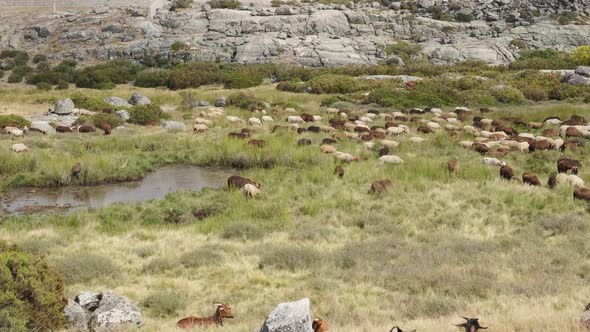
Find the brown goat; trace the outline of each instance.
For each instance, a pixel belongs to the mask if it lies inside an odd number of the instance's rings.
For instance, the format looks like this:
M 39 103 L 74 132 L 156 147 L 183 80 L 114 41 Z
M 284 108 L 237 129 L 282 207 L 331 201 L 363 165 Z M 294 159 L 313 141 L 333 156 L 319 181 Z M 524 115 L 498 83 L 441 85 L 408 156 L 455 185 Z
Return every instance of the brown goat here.
M 245 139 L 250 137 L 250 135 L 249 133 L 237 132 L 230 132 L 228 135 L 228 137 L 232 138 Z
M 369 191 L 369 194 L 378 194 L 385 193 L 392 184 L 391 180 L 387 179 L 383 180 L 378 180 L 372 183 L 371 187 Z
M 309 126 L 308 128 L 307 126 L 307 131 L 315 133 L 319 133 L 321 130 L 321 128 L 317 126 Z
M 82 163 L 78 162 L 72 167 L 71 172 L 71 176 L 74 177 L 78 176 L 82 169 L 81 164 Z
M 541 184 L 537 176 L 530 172 L 524 172 L 522 175 L 522 179 L 523 183 L 530 184 L 528 185 L 535 186 L 540 186 Z
M 581 141 L 577 140 L 570 140 L 568 141 L 567 141 L 562 145 L 561 150 L 563 151 L 566 149 L 570 150 L 575 149 L 576 149 L 579 147 L 583 147 L 584 145 L 585 144 Z
M 56 129 L 57 132 L 62 133 L 71 133 L 73 131 L 70 127 L 64 126 L 57 126 Z
M 557 179 L 556 181 L 557 173 L 553 172 L 554 173 L 551 173 L 548 179 L 548 183 L 547 183 L 549 188 L 554 189 L 557 184 Z
M 533 142 L 529 144 L 529 152 L 533 152 L 539 150 L 547 150 L 551 149 L 551 144 L 549 141 L 545 140 L 541 140 L 537 141 L 533 141 Z
M 78 132 L 81 133 L 88 133 L 95 132 L 95 128 L 91 126 L 87 125 L 83 125 L 78 127 Z
M 183 329 L 187 329 L 197 327 L 223 326 L 223 318 L 234 318 L 231 308 L 224 304 L 220 303 L 215 303 L 216 307 L 215 313 L 211 317 L 202 318 L 191 316 L 182 319 L 177 322 L 177 327 Z
M 111 134 L 112 128 L 109 124 L 105 122 L 101 122 L 97 127 L 103 130 L 104 131 L 104 135 L 109 135 Z
M 329 330 L 330 328 L 326 322 L 326 321 L 320 318 L 315 318 L 312 323 L 312 328 L 314 332 L 325 332 Z
M 557 168 L 559 173 L 567 173 L 567 171 L 571 171 L 574 174 L 578 174 L 578 169 L 582 166 L 580 162 L 578 160 L 567 158 L 562 158 L 558 160 L 557 164 Z
M 583 132 L 578 129 L 574 127 L 568 127 L 565 132 L 566 137 L 583 137 Z
M 336 166 L 334 170 L 334 174 L 339 176 L 339 178 L 343 178 L 344 174 L 344 170 L 343 167 L 339 166 Z
M 243 177 L 236 175 L 231 175 L 227 180 L 228 188 L 230 189 L 234 188 L 239 189 L 243 187 L 247 184 L 251 184 L 259 188 L 261 187 L 260 183 L 259 183 L 248 178 Z
M 379 157 L 386 155 L 388 155 L 390 151 L 390 150 L 387 146 L 383 147 L 378 151 Z
M 515 129 L 514 128 L 502 125 L 497 125 L 494 129 L 495 132 L 501 131 L 507 134 L 508 135 L 518 135 L 518 131 Z
M 297 128 L 296 132 L 299 134 L 301 134 L 307 132 L 307 129 L 305 128 Z
M 580 126 L 585 124 L 586 123 L 586 119 L 583 117 L 575 115 L 572 115 L 569 120 L 567 120 L 562 123 L 563 125 L 574 126 Z
M 417 128 L 417 131 L 426 134 L 433 133 L 434 131 L 433 129 L 427 126 L 423 125 L 422 125 Z
M 462 324 L 452 324 L 455 326 L 460 327 L 464 327 L 466 332 L 476 332 L 480 329 L 486 329 L 489 327 L 484 327 L 479 324 L 479 319 L 477 318 L 473 318 L 461 317 L 466 320 L 466 322 Z
M 585 187 L 580 187 L 574 190 L 573 196 L 574 200 L 578 199 L 590 202 L 590 189 L 589 189 Z
M 301 114 L 300 117 L 306 122 L 313 122 L 314 120 L 314 119 L 313 115 L 307 114 Z
M 548 128 L 550 129 L 546 129 L 542 132 L 542 136 L 547 137 L 559 137 L 560 135 L 560 133 L 558 129 L 554 128 Z
M 447 163 L 447 168 L 449 173 L 456 174 L 460 171 L 460 166 L 458 161 L 456 160 L 449 160 Z
M 500 167 L 500 176 L 505 179 L 507 180 L 511 180 L 514 178 L 514 174 L 513 169 L 509 166 L 505 165 Z
M 301 138 L 303 139 L 298 140 L 297 144 L 300 146 L 311 145 L 312 143 L 311 139 L 305 138 Z
M 339 141 L 335 139 L 331 138 L 324 138 L 321 143 L 320 145 L 327 144 L 332 145 L 338 143 L 339 143 Z
M 251 139 L 253 140 L 249 140 L 247 144 L 254 147 L 260 148 L 264 148 L 264 147 L 266 144 L 267 143 L 263 140 Z
M 483 155 L 484 154 L 490 151 L 490 147 L 487 145 L 482 143 L 476 142 L 472 144 L 472 149 L 478 152 Z

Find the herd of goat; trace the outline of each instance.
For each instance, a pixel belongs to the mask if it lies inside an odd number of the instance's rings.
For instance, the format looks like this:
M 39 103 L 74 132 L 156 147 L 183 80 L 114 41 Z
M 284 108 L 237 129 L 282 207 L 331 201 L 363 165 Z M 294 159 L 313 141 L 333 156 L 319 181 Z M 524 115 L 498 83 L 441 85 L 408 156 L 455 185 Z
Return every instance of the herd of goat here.
M 499 159 L 507 155 L 510 151 L 529 152 L 548 150 L 573 150 L 583 148 L 585 138 L 590 138 L 590 127 L 584 117 L 575 115 L 563 120 L 557 116 L 549 117 L 540 122 L 526 122 L 519 118 L 488 119 L 481 116 L 475 116 L 474 112 L 464 107 L 457 107 L 453 112 L 444 112 L 438 108 L 415 109 L 389 113 L 372 110 L 365 112 L 332 109 L 328 108 L 325 113 L 332 116 L 326 125 L 321 125 L 322 117 L 310 114 L 290 115 L 286 118 L 287 125 L 273 125 L 271 132 L 294 130 L 299 134 L 312 133 L 323 133 L 330 136 L 322 139 L 320 145 L 320 152 L 332 155 L 343 164 L 360 160 L 359 157 L 347 152 L 338 151 L 337 144 L 344 140 L 359 140 L 365 148 L 377 151 L 380 164 L 400 164 L 404 162 L 402 158 L 390 152 L 401 144 L 392 138 L 413 132 L 410 125 L 415 124 L 415 131 L 425 135 L 433 133 L 444 128 L 457 141 L 461 135 L 469 135 L 475 138 L 471 141 L 459 141 L 458 144 L 482 155 L 482 162 L 487 165 L 500 167 L 499 174 L 505 180 L 516 180 L 531 186 L 542 186 L 538 176 L 529 171 L 523 172 L 519 178 L 511 167 Z M 248 139 L 247 145 L 257 148 L 263 148 L 267 145 L 265 140 L 251 138 L 258 128 L 269 123 L 274 123 L 274 119 L 264 112 L 261 118 L 254 117 L 244 120 L 236 116 L 226 116 L 223 109 L 215 108 L 201 114 L 195 121 L 194 132 L 199 133 L 207 131 L 214 124 L 215 118 L 224 117 L 231 123 L 248 123 L 249 127 L 227 134 L 231 138 Z M 573 198 L 590 202 L 590 190 L 584 186 L 584 182 L 578 175 L 578 170 L 583 166 L 579 160 L 563 157 L 556 161 L 558 171 L 549 175 L 547 185 L 551 188 L 561 185 L 571 185 L 574 189 Z M 249 196 L 260 195 L 260 183 L 245 178 L 240 185 L 228 182 L 229 187 L 241 188 Z M 390 179 L 382 179 L 372 183 L 369 193 L 384 193 L 392 184 Z M 529 133 L 519 133 L 512 125 L 539 130 L 544 128 L 541 135 L 536 136 Z M 458 174 L 461 168 L 459 162 L 453 159 L 448 161 L 447 166 L 449 173 Z M 310 138 L 304 137 L 297 140 L 297 145 L 304 146 L 313 144 Z M 337 165 L 333 173 L 342 178 L 345 172 L 343 165 Z M 425 142 L 426 138 L 410 135 L 409 142 L 414 143 Z M 487 108 L 483 108 L 479 110 L 483 114 L 493 111 Z M 372 125 L 381 119 L 385 122 L 382 126 Z M 464 124 L 471 119 L 473 124 Z

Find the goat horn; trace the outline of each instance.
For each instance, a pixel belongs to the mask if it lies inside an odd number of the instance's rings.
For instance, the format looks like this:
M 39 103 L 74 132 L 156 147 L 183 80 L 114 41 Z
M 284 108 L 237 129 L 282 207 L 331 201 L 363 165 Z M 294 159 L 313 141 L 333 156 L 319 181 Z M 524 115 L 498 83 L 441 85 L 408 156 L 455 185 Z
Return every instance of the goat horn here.
M 485 327 L 481 326 L 478 328 L 483 329 L 488 329 L 488 327 Z

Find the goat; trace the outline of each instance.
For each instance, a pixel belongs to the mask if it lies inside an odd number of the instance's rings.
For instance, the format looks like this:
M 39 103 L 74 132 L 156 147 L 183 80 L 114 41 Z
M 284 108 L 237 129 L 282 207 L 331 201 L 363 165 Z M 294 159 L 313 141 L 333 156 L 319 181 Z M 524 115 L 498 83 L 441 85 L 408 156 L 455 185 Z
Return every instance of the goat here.
M 558 160 L 557 164 L 558 172 L 561 173 L 567 173 L 567 171 L 571 171 L 574 175 L 578 173 L 578 169 L 582 166 L 580 162 L 578 160 L 566 158 L 562 158 Z
M 78 162 L 72 167 L 71 172 L 71 176 L 74 177 L 78 176 L 82 169 L 81 164 L 82 163 Z
M 312 323 L 312 328 L 314 332 L 324 332 L 329 330 L 330 328 L 326 322 L 326 321 L 320 318 L 315 318 Z
M 466 322 L 462 324 L 452 324 L 455 326 L 460 327 L 464 327 L 466 332 L 476 332 L 480 329 L 486 329 L 489 327 L 484 327 L 479 324 L 479 319 L 477 318 L 473 318 L 461 317 L 466 320 Z
M 248 178 L 243 177 L 236 175 L 231 175 L 227 180 L 228 187 L 229 189 L 236 188 L 241 188 L 248 184 L 254 185 L 257 189 L 261 187 L 260 183 L 259 183 Z
M 449 160 L 447 163 L 447 168 L 449 173 L 456 174 L 459 172 L 460 168 L 459 162 L 456 160 Z
M 198 326 L 223 326 L 223 318 L 234 318 L 231 308 L 224 304 L 220 303 L 215 303 L 216 307 L 216 311 L 211 317 L 203 318 L 192 316 L 187 317 L 182 319 L 177 322 L 177 327 L 183 329 L 187 329 L 192 328 Z
M 522 175 L 522 179 L 523 183 L 528 184 L 532 186 L 540 186 L 541 184 L 537 176 L 530 172 L 524 172 Z
M 340 166 L 336 166 L 334 170 L 334 174 L 339 176 L 339 178 L 343 178 L 344 174 L 344 169 Z
M 501 177 L 507 180 L 510 180 L 514 178 L 514 174 L 513 170 L 510 166 L 506 165 L 502 166 L 501 165 L 500 172 Z
M 584 187 L 580 187 L 576 189 L 573 194 L 574 201 L 577 199 L 586 201 L 590 201 L 590 189 Z
M 389 189 L 388 188 L 392 186 L 392 184 L 391 180 L 387 179 L 383 180 L 378 180 L 372 183 L 371 187 L 369 191 L 369 194 L 380 194 L 385 192 Z

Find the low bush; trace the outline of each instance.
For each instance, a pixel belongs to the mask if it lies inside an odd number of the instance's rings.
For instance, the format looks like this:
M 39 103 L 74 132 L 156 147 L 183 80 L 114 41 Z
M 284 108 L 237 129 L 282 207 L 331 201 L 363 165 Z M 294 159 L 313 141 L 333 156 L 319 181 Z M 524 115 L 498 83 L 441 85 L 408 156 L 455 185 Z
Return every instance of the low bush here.
M 115 114 L 110 114 L 101 112 L 91 116 L 91 119 L 94 126 L 98 126 L 103 123 L 107 123 L 111 128 L 115 128 L 123 124 L 124 120 L 120 117 Z
M 13 331 L 31 331 L 58 330 L 64 327 L 65 320 L 62 312 L 66 303 L 64 299 L 64 285 L 61 276 L 47 265 L 42 259 L 33 256 L 0 242 L 0 330 Z
M 61 80 L 59 80 L 55 88 L 57 90 L 65 90 L 69 89 L 69 85 L 67 81 Z
M 208 3 L 211 7 L 211 8 L 222 9 L 235 9 L 239 7 L 241 3 L 237 0 L 212 0 L 208 1 Z
M 63 276 L 66 283 L 70 284 L 81 283 L 87 283 L 97 279 L 101 279 L 115 276 L 119 272 L 115 264 L 107 257 L 94 254 L 81 253 L 83 254 L 70 254 L 65 257 L 54 260 L 53 265 Z
M 35 85 L 38 90 L 44 91 L 48 91 L 52 89 L 52 85 L 48 83 L 44 82 L 42 82 Z
M 176 316 L 179 310 L 183 310 L 188 304 L 188 295 L 178 290 L 164 289 L 165 290 L 158 290 L 150 293 L 142 302 L 142 306 L 149 310 L 155 317 L 165 317 Z
M 138 105 L 133 107 L 130 111 L 130 117 L 129 122 L 141 125 L 158 125 L 161 119 L 164 119 L 170 117 L 164 112 L 163 112 L 159 105 L 155 104 L 150 104 L 148 105 Z
M 18 54 L 18 51 L 16 50 L 2 50 L 4 51 L 0 52 L 0 59 L 13 58 Z
M 176 8 L 180 8 L 182 9 L 186 8 L 190 8 L 193 3 L 193 0 L 175 0 L 174 5 Z
M 75 74 L 74 83 L 79 87 L 97 89 L 108 89 L 112 88 L 117 84 L 124 84 L 135 80 L 137 73 L 142 69 L 141 65 L 128 61 L 119 61 L 112 61 L 85 68 Z
M 162 69 L 149 69 L 143 71 L 138 74 L 135 81 L 135 85 L 141 87 L 154 87 L 167 86 L 170 78 L 171 74 L 170 70 Z
M 227 105 L 229 105 L 249 110 L 254 110 L 262 107 L 262 103 L 256 100 L 255 96 L 241 92 L 240 92 L 229 95 L 226 101 Z
M 309 84 L 313 93 L 321 94 L 332 93 L 349 93 L 359 91 L 363 86 L 359 80 L 353 77 L 342 75 L 338 75 L 328 74 L 316 77 L 310 80 Z
M 180 41 L 176 41 L 170 46 L 170 50 L 175 52 L 183 50 L 185 50 L 188 48 L 188 44 L 185 43 Z
M 7 126 L 11 126 L 15 127 L 22 128 L 25 126 L 30 126 L 31 122 L 19 115 L 9 114 L 11 115 L 0 115 L 0 128 L 3 128 Z
M 277 84 L 277 90 L 298 93 L 303 93 L 308 92 L 311 88 L 309 84 L 310 83 L 298 81 L 284 81 Z
M 225 82 L 224 87 L 227 89 L 238 89 L 254 87 L 260 85 L 263 81 L 263 77 L 261 73 L 253 68 L 244 67 L 239 69 L 229 71 L 226 75 L 224 79 Z
M 43 54 L 37 54 L 33 57 L 32 62 L 35 64 L 37 64 L 41 62 L 45 62 L 47 61 L 47 57 Z
M 517 70 L 530 69 L 571 69 L 575 67 L 575 63 L 572 62 L 567 53 L 548 49 L 542 49 L 538 50 L 525 50 L 520 53 L 520 57 L 510 64 L 508 68 Z
M 217 264 L 221 263 L 223 261 L 223 257 L 220 253 L 219 249 L 215 247 L 203 247 L 186 253 L 180 256 L 179 260 L 182 265 L 187 268 L 195 268 Z
M 189 63 L 177 66 L 171 71 L 169 80 L 168 81 L 168 87 L 171 89 L 177 89 L 196 88 L 202 85 L 211 84 L 219 84 L 223 83 L 224 77 L 224 73 L 219 70 L 219 65 L 214 63 L 208 63 L 197 62 L 193 63 Z
M 85 95 L 79 92 L 74 94 L 69 98 L 73 101 L 76 108 L 84 109 L 92 111 L 99 112 L 105 109 L 112 108 L 112 105 L 108 104 L 102 99 Z
M 3 70 L 0 70 L 0 79 L 2 79 L 5 73 Z
M 498 102 L 508 104 L 518 104 L 524 102 L 524 96 L 522 92 L 515 88 L 509 87 L 501 87 L 503 88 L 496 89 L 491 92 L 493 96 Z
M 575 49 L 570 53 L 569 57 L 576 65 L 589 66 L 590 66 L 590 46 L 588 45 L 583 45 L 585 46 L 580 46 Z
M 390 45 L 385 48 L 385 52 L 389 55 L 395 55 L 401 58 L 404 62 L 408 62 L 413 59 L 414 59 L 420 55 L 422 48 L 421 46 L 413 43 L 403 41 L 399 41 L 395 44 Z
M 553 15 L 552 18 L 557 21 L 560 25 L 566 25 L 570 24 L 577 19 L 577 13 L 574 11 L 569 11 L 565 12 L 561 12 L 563 13 Z

